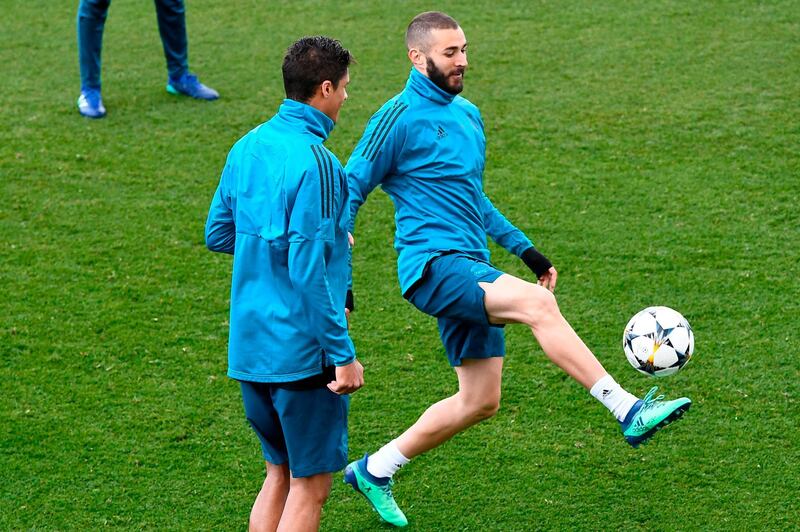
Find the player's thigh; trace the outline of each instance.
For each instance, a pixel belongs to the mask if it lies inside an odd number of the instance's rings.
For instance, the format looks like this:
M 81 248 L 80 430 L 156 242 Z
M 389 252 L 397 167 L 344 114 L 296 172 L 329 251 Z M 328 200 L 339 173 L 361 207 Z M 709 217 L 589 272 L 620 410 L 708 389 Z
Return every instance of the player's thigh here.
M 551 292 L 541 286 L 523 280 L 508 274 L 503 274 L 492 283 L 483 282 L 479 283 L 484 292 L 484 306 L 490 322 L 495 324 L 516 323 L 530 324 L 539 315 L 555 308 L 555 299 Z

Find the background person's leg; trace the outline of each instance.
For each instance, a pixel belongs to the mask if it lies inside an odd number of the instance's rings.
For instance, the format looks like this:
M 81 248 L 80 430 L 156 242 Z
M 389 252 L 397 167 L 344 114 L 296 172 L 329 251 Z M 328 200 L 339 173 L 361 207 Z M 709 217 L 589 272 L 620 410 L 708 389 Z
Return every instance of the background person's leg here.
M 249 532 L 274 532 L 278 528 L 284 509 L 290 486 L 290 476 L 288 464 L 277 465 L 266 462 L 266 478 L 252 508 L 249 523 Z
M 81 0 L 78 10 L 77 21 L 77 33 L 79 56 L 79 66 L 81 78 L 81 90 L 77 102 L 77 106 L 80 114 L 86 117 L 95 119 L 104 117 L 106 112 L 101 95 L 101 56 L 103 32 L 110 0 Z
M 79 64 L 81 79 L 81 89 L 87 89 L 101 90 L 101 56 L 103 32 L 110 0 L 80 0 L 77 17 L 77 33 L 79 57 Z
M 185 8 L 183 0 L 155 0 L 155 4 L 159 30 L 167 65 L 169 79 L 178 79 L 188 72 L 188 42 L 185 21 Z
M 157 14 L 159 30 L 167 64 L 168 74 L 167 91 L 172 94 L 189 96 L 196 99 L 207 100 L 214 100 L 220 97 L 218 92 L 200 82 L 195 75 L 189 72 L 188 61 L 188 41 L 185 20 L 185 6 L 183 0 L 154 0 Z

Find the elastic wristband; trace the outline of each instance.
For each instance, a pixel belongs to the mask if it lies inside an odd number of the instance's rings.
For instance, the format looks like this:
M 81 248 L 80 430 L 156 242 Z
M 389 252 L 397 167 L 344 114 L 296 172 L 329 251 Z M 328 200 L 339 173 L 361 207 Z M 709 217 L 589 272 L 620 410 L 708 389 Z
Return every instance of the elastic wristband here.
M 526 265 L 536 276 L 538 278 L 545 274 L 552 266 L 552 264 L 546 257 L 533 247 L 530 247 L 522 253 L 521 258 Z
M 346 294 L 345 308 L 352 312 L 354 311 L 354 299 L 352 290 L 348 290 Z

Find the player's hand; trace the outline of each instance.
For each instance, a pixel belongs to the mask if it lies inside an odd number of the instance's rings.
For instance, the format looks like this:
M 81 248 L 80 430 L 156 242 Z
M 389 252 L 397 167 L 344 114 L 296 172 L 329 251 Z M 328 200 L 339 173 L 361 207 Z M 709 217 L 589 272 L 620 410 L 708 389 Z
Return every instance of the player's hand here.
M 557 278 L 557 272 L 555 268 L 551 266 L 538 280 L 538 284 L 546 288 L 552 292 L 554 292 L 556 286 Z
M 353 233 L 348 232 L 348 241 L 350 248 L 353 248 L 354 246 L 354 238 L 352 234 Z
M 537 284 L 546 288 L 553 292 L 556 284 L 557 273 L 549 259 L 536 249 L 535 247 L 531 246 L 522 253 L 520 257 L 529 269 L 534 273 L 538 280 Z
M 345 308 L 344 312 L 345 314 L 347 326 L 348 331 L 349 330 L 350 322 L 350 313 L 351 313 L 350 309 L 346 308 Z
M 337 366 L 335 371 L 337 380 L 329 382 L 327 386 L 331 391 L 340 395 L 353 393 L 364 385 L 363 371 L 363 367 L 357 359 L 352 362 L 344 366 Z

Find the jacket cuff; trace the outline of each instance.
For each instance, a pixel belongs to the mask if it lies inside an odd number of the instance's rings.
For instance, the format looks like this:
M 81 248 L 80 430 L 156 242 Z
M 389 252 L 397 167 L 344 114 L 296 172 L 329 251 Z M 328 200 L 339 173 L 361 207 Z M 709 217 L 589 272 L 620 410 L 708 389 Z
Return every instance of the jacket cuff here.
M 345 366 L 351 363 L 356 360 L 356 356 L 352 354 L 352 356 L 346 359 L 337 361 L 334 362 L 334 366 L 338 367 L 343 366 Z

